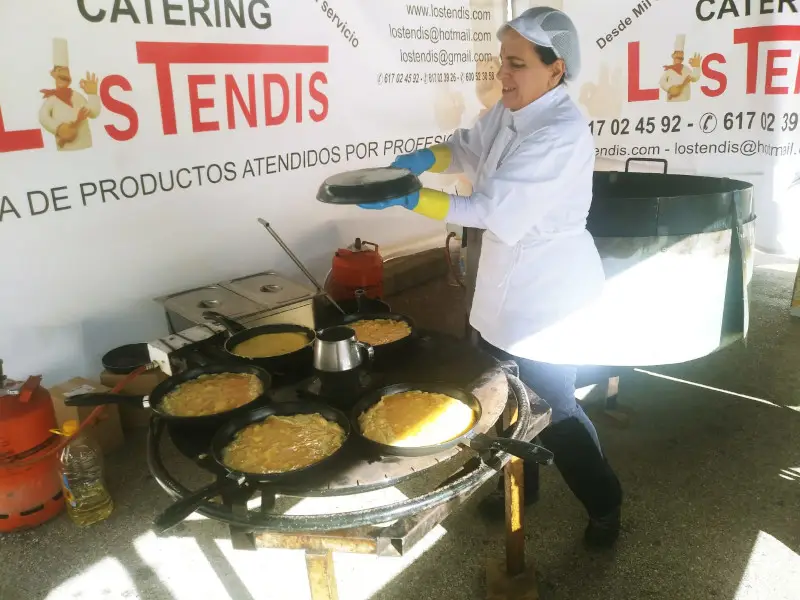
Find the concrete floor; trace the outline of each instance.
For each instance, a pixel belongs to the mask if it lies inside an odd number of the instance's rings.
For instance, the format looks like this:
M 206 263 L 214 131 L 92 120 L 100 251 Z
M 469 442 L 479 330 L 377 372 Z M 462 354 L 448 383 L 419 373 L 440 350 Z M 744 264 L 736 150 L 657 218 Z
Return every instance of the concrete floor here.
M 754 279 L 749 342 L 690 363 L 650 370 L 674 380 L 636 371 L 622 378 L 620 401 L 635 412 L 629 427 L 621 427 L 590 408 L 609 457 L 625 487 L 624 532 L 616 552 L 588 554 L 579 544 L 586 518 L 554 469 L 544 469 L 540 502 L 528 512 L 526 523 L 528 557 L 536 561 L 542 600 L 640 599 L 800 600 L 800 333 L 800 322 L 787 314 L 795 264 L 771 267 L 780 260 L 760 256 Z M 148 529 L 153 516 L 169 502 L 147 473 L 140 436 L 131 438 L 128 449 L 109 459 L 110 484 L 118 506 L 111 520 L 87 530 L 78 530 L 64 517 L 32 531 L 0 537 L 0 600 L 125 598 L 154 600 L 211 599 L 308 599 L 302 556 L 295 552 L 277 551 L 241 552 L 230 549 L 224 526 L 203 520 L 190 521 L 169 538 L 157 538 Z M 503 556 L 501 527 L 485 523 L 470 506 L 432 532 L 414 555 L 404 560 L 336 555 L 341 600 L 474 599 L 485 598 L 484 569 L 486 558 Z

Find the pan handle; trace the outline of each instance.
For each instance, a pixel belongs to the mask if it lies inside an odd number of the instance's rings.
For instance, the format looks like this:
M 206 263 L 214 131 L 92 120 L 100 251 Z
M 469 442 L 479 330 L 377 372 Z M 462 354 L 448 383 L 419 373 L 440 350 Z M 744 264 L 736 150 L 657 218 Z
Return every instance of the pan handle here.
M 546 449 L 538 445 L 525 441 L 503 438 L 492 437 L 480 434 L 467 441 L 467 444 L 473 449 L 480 451 L 502 451 L 529 462 L 533 462 L 544 465 L 552 465 L 554 458 L 553 453 Z
M 214 497 L 224 492 L 238 488 L 245 481 L 244 477 L 235 478 L 224 478 L 200 489 L 174 503 L 161 513 L 154 521 L 154 529 L 157 534 L 161 534 L 182 522 L 192 514 L 200 505 L 204 501 Z
M 374 347 L 368 343 L 356 341 L 356 346 L 362 351 L 366 354 L 366 358 L 369 363 L 373 363 L 375 355 Z
M 204 311 L 203 316 L 204 318 L 215 322 L 225 327 L 232 336 L 246 329 L 246 327 L 239 323 L 215 311 Z
M 72 396 L 65 399 L 64 404 L 70 407 L 81 407 L 96 406 L 114 404 L 135 404 L 145 408 L 147 396 L 137 395 L 131 395 L 108 393 L 86 393 Z

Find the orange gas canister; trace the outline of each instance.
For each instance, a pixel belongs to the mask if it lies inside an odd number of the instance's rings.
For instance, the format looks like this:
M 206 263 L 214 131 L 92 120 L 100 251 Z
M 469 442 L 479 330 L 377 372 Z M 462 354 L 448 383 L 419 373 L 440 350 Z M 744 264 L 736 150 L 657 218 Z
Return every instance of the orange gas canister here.
M 365 298 L 381 299 L 383 295 L 384 265 L 378 245 L 356 238 L 355 243 L 347 249 L 338 249 L 333 258 L 331 275 L 327 291 L 337 302 L 356 298 L 356 290 L 363 290 Z
M 48 391 L 40 385 L 41 377 L 30 377 L 25 381 L 13 381 L 3 376 L 0 360 L 0 532 L 7 532 L 39 525 L 58 515 L 65 507 L 60 483 L 58 455 L 52 451 L 59 439 L 50 431 L 57 427 L 55 414 L 51 397 Z

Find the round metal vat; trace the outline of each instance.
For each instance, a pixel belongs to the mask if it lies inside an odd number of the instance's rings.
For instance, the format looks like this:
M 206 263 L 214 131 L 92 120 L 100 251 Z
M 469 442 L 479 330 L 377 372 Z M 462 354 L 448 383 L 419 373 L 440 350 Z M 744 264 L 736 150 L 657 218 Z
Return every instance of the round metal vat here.
M 638 366 L 678 363 L 702 357 L 746 336 L 749 322 L 749 284 L 752 276 L 754 240 L 753 185 L 747 182 L 724 178 L 667 174 L 667 161 L 662 161 L 665 173 L 628 173 L 629 160 L 625 172 L 595 172 L 593 201 L 587 224 L 602 258 L 606 279 L 604 295 L 597 304 L 573 319 L 568 328 L 580 340 L 580 364 L 618 366 Z

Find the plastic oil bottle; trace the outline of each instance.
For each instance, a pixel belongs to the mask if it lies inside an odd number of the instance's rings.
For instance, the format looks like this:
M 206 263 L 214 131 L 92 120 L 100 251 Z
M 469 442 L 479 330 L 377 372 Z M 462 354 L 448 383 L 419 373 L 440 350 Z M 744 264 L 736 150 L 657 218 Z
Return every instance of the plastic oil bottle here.
M 78 526 L 88 526 L 104 520 L 109 517 L 114 508 L 113 501 L 106 487 L 104 476 L 104 464 L 102 451 L 94 440 L 85 432 L 80 432 L 61 452 L 60 457 L 62 486 L 69 516 Z M 80 428 L 77 420 L 68 420 L 63 423 L 61 430 L 55 432 L 65 436 L 71 436 Z

